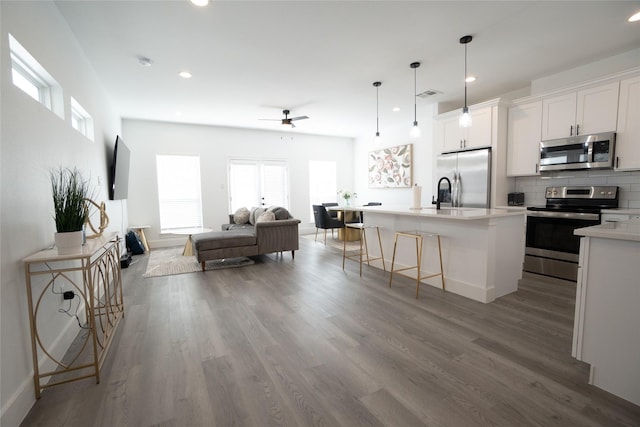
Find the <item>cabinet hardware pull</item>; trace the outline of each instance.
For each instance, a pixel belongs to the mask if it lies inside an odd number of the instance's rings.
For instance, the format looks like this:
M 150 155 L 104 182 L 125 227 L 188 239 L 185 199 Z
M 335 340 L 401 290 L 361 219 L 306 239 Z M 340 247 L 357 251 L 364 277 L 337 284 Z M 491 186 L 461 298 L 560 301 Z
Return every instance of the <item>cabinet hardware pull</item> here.
M 536 163 L 535 167 L 535 171 L 536 175 L 538 173 L 539 165 L 540 164 Z
M 570 128 L 570 136 L 573 136 L 573 125 L 571 125 Z
M 619 156 L 616 156 L 616 168 L 619 168 Z
M 577 124 L 576 127 L 576 136 L 580 135 L 579 134 L 579 124 Z

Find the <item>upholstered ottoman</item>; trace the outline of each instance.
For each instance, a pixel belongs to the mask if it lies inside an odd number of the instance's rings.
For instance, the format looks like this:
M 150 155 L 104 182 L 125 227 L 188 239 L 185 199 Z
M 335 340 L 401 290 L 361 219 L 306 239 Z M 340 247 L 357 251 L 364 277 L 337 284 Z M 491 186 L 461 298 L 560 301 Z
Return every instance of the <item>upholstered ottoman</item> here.
M 259 254 L 256 235 L 254 229 L 241 230 L 235 230 L 201 233 L 192 236 L 192 243 L 195 255 L 202 266 L 202 270 L 205 271 L 205 262 L 208 260 L 222 259 L 246 256 L 254 256 Z

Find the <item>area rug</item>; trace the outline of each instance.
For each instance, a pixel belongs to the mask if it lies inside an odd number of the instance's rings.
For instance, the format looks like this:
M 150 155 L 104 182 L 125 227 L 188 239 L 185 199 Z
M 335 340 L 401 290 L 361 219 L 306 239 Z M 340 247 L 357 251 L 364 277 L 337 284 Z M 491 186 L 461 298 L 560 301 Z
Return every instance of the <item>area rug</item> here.
M 148 262 L 146 271 L 142 276 L 146 278 L 197 272 L 201 272 L 201 266 L 198 262 L 195 256 L 182 256 L 183 247 L 173 247 L 165 249 L 159 249 L 151 251 Z M 205 265 L 205 270 L 215 270 L 228 268 L 240 267 L 255 264 L 252 259 L 245 257 L 240 257 L 236 258 L 230 258 L 218 260 L 207 261 Z

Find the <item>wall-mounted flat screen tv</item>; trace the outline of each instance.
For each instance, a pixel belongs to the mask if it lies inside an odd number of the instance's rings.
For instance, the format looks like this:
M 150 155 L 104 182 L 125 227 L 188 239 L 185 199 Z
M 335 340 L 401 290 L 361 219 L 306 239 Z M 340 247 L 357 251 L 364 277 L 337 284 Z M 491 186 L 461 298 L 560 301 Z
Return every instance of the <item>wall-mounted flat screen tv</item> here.
M 114 151 L 112 159 L 109 193 L 110 200 L 119 200 L 128 198 L 129 171 L 130 169 L 130 151 L 121 138 L 118 135 L 116 138 Z

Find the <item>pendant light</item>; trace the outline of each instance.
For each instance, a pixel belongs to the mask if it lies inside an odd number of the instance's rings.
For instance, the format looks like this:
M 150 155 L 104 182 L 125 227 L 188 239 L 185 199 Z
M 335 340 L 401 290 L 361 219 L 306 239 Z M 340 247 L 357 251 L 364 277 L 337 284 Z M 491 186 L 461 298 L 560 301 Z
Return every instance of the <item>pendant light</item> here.
M 381 143 L 381 139 L 379 131 L 379 96 L 378 91 L 379 93 L 379 87 L 380 87 L 382 83 L 378 81 L 377 81 L 373 83 L 373 86 L 376 87 L 376 131 L 374 141 L 377 146 Z
M 416 76 L 417 72 L 416 69 L 420 66 L 420 62 L 414 62 L 409 65 L 414 71 L 414 120 L 413 125 L 410 132 L 410 138 L 416 138 L 420 137 L 420 128 L 418 127 L 417 116 L 417 103 L 416 105 L 417 97 L 417 93 Z
M 459 121 L 459 127 L 464 128 L 471 127 L 472 123 L 472 119 L 467 106 L 467 44 L 471 42 L 473 38 L 471 35 L 467 35 L 460 38 L 460 43 L 464 44 L 465 50 L 465 56 L 464 77 L 465 81 L 464 90 L 464 106 Z

